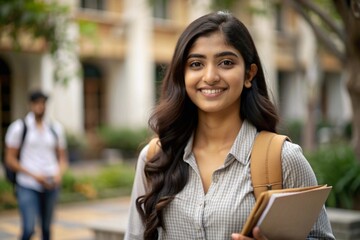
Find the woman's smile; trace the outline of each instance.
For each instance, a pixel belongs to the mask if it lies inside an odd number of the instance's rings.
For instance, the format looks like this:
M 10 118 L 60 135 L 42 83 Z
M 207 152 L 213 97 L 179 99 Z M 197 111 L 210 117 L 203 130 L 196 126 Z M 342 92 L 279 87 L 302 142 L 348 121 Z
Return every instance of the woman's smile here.
M 216 97 L 222 95 L 226 89 L 224 88 L 210 88 L 212 89 L 206 88 L 201 88 L 200 91 L 205 97 Z

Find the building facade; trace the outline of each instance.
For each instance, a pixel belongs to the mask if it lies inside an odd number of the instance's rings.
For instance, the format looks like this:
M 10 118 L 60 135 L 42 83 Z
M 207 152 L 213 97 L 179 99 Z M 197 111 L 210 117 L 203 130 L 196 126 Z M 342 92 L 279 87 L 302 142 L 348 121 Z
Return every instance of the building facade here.
M 77 135 L 85 135 L 101 125 L 116 127 L 137 128 L 146 127 L 148 118 L 157 99 L 158 87 L 167 65 L 170 62 L 177 38 L 187 24 L 196 18 L 211 11 L 209 0 L 82 0 L 74 1 L 61 0 L 70 6 L 72 22 L 69 31 L 77 45 L 76 60 L 67 64 L 80 66 L 83 75 L 74 75 L 67 85 L 55 83 L 53 76 L 54 65 L 41 40 L 33 41 L 29 40 L 21 52 L 15 52 L 7 38 L 2 38 L 0 42 L 0 69 L 2 110 L 0 115 L 2 142 L 6 128 L 11 121 L 24 116 L 27 111 L 27 94 L 29 90 L 39 88 L 50 94 L 48 109 L 49 117 L 58 120 L 64 125 L 67 132 Z M 263 63 L 272 95 L 285 122 L 297 121 L 306 122 L 311 108 L 317 118 L 340 126 L 351 120 L 350 105 L 341 75 L 342 71 L 340 63 L 328 53 L 321 49 L 308 25 L 288 7 L 279 4 L 274 7 L 267 1 L 237 1 L 232 11 L 237 16 L 248 26 L 253 36 Z M 258 14 L 254 11 L 248 11 L 252 9 L 268 10 L 268 14 Z

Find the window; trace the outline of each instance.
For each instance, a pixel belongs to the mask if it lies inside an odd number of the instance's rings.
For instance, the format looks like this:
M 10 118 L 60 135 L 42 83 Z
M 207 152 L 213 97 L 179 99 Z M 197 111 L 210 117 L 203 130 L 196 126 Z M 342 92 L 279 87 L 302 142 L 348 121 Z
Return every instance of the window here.
M 97 66 L 90 64 L 83 64 L 84 78 L 84 121 L 85 130 L 89 130 L 94 129 L 102 123 L 104 114 L 103 103 L 103 82 L 101 70 Z
M 167 19 L 168 17 L 168 4 L 169 0 L 153 0 L 153 4 L 154 16 L 156 18 L 163 19 Z
M 80 3 L 80 7 L 83 8 L 87 9 L 104 10 L 105 8 L 105 1 L 107 0 L 81 0 Z

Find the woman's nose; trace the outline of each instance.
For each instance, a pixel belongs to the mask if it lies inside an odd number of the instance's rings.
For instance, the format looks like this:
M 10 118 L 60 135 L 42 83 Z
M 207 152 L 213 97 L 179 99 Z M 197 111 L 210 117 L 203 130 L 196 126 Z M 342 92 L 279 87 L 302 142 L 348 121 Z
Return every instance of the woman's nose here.
M 218 72 L 215 66 L 209 66 L 205 68 L 203 79 L 205 83 L 211 86 L 212 86 L 219 82 L 220 81 L 220 77 Z

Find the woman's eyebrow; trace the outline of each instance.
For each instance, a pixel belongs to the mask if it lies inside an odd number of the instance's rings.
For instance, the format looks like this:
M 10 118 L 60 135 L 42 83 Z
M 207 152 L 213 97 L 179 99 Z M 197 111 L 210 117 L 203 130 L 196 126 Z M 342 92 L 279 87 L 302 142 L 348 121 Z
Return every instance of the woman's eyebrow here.
M 216 54 L 215 55 L 216 58 L 221 57 L 230 56 L 239 57 L 238 54 L 235 53 L 231 51 L 223 51 L 225 52 L 221 52 Z
M 201 54 L 193 53 L 194 54 L 189 54 L 187 57 L 187 59 L 194 58 L 207 58 L 205 56 Z
M 239 56 L 239 55 L 231 51 L 226 51 L 222 52 L 215 54 L 215 58 L 223 57 L 228 56 L 240 57 Z M 206 56 L 202 54 L 194 53 L 187 55 L 187 59 L 194 58 L 206 58 Z

